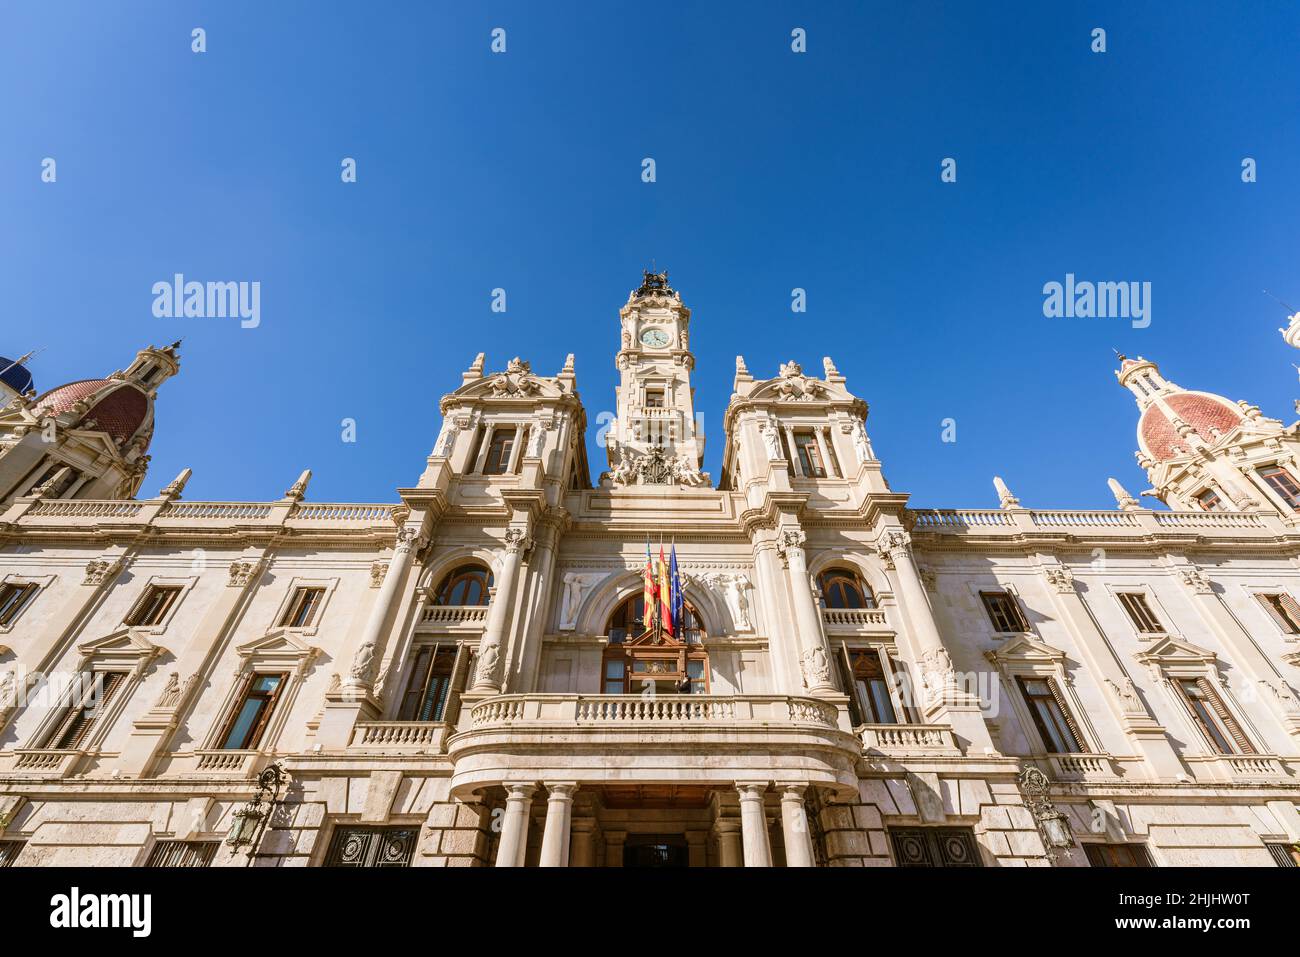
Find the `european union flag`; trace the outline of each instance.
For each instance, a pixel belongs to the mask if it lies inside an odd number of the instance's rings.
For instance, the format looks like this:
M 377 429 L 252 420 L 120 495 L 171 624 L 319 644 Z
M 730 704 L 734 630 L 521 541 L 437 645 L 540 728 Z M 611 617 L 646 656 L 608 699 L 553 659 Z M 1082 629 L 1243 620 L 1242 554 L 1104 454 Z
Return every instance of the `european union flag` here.
M 684 599 L 674 542 L 671 549 L 669 566 L 670 578 L 670 608 L 673 624 L 673 633 L 678 636 L 678 640 L 685 640 L 682 630 L 684 623 Z

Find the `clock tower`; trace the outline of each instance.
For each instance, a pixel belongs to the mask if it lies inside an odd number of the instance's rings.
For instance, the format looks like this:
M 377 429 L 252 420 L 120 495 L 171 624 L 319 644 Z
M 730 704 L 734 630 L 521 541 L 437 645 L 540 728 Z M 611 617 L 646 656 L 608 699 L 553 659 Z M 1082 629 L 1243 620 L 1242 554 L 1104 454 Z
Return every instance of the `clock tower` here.
M 621 308 L 621 347 L 616 358 L 621 380 L 617 391 L 617 417 L 606 432 L 606 446 L 610 467 L 601 484 L 616 486 L 643 485 L 709 486 L 710 478 L 701 471 L 705 435 L 696 422 L 690 376 L 695 360 L 689 349 L 690 310 L 683 304 L 680 295 L 668 285 L 668 273 L 646 272 L 640 287 L 630 293 L 627 303 Z

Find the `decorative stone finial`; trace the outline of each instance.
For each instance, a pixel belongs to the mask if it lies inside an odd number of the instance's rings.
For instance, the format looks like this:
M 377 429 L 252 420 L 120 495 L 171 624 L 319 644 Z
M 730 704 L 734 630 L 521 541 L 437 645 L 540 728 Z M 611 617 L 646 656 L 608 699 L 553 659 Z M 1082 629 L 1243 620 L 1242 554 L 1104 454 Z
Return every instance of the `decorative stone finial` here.
M 179 499 L 193 471 L 189 468 L 184 468 L 176 477 L 173 481 L 160 491 L 158 497 L 165 499 Z
M 838 371 L 831 357 L 827 356 L 823 357 L 824 377 L 828 379 L 839 375 Z
M 572 353 L 568 353 L 566 357 L 564 365 L 561 371 L 561 374 L 573 374 L 574 372 L 575 355 Z
M 1107 480 L 1110 489 L 1116 500 L 1117 506 L 1119 509 L 1127 511 L 1141 508 L 1141 503 L 1126 490 L 1116 479 L 1112 477 Z
M 1018 498 L 1014 496 L 1002 478 L 998 476 L 993 476 L 993 483 L 999 497 L 1000 508 L 1005 509 L 1014 509 L 1020 507 L 1020 502 Z
M 305 495 L 306 490 L 312 475 L 311 469 L 307 469 L 302 472 L 297 480 L 285 493 L 282 500 L 297 502 L 302 500 Z

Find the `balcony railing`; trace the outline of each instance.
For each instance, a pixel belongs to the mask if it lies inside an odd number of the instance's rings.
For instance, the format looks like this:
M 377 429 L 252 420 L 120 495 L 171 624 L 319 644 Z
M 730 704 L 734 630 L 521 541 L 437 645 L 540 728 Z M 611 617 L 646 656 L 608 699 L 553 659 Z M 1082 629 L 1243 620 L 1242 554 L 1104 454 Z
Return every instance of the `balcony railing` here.
M 198 750 L 194 752 L 197 758 L 196 770 L 200 772 L 239 775 L 251 774 L 254 764 L 259 760 L 260 752 L 253 750 L 221 750 Z
M 46 749 L 16 749 L 15 771 L 39 773 L 48 777 L 65 777 L 70 773 L 83 752 L 76 750 Z
M 729 725 L 759 723 L 812 725 L 829 729 L 838 728 L 839 712 L 835 705 L 812 698 L 777 696 L 756 696 L 663 695 L 654 697 L 631 695 L 539 695 L 501 696 L 476 704 L 470 712 L 470 729 L 477 730 L 527 723 L 597 726 L 723 727 Z
M 451 606 L 427 605 L 421 613 L 420 622 L 421 626 L 471 626 L 480 627 L 486 623 L 488 606 Z
M 1135 532 L 1189 529 L 1219 529 L 1227 531 L 1252 531 L 1271 534 L 1282 527 L 1274 516 L 1245 512 L 1136 510 L 1130 511 L 1071 510 L 930 509 L 915 510 L 916 531 L 948 533 L 1037 530 L 1044 531 L 1073 530 L 1107 532 L 1124 531 Z
M 824 625 L 829 632 L 840 633 L 858 633 L 876 631 L 887 631 L 889 627 L 885 611 L 881 609 L 842 609 L 822 608 L 821 612 Z
M 860 726 L 858 730 L 862 738 L 864 748 L 868 753 L 894 757 L 913 755 L 961 754 L 950 726 L 937 725 L 873 724 Z
M 351 743 L 351 749 L 378 752 L 409 753 L 414 752 L 435 752 L 440 750 L 448 727 L 442 722 L 402 721 L 384 721 L 380 722 L 358 722 L 355 726 Z
M 1094 753 L 1070 753 L 1068 754 L 1053 754 L 1048 756 L 1052 777 L 1060 781 L 1073 782 L 1112 779 L 1118 776 L 1114 763 L 1110 755 Z

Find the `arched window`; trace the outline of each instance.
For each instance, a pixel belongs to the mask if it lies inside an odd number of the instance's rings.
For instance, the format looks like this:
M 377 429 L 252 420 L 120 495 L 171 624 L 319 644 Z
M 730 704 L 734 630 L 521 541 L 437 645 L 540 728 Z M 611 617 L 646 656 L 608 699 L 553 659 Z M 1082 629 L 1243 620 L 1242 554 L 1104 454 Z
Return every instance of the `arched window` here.
M 657 694 L 707 694 L 709 690 L 708 654 L 703 647 L 705 632 L 701 619 L 691 604 L 685 602 L 681 632 L 671 637 L 654 627 L 646 628 L 643 615 L 644 601 L 639 591 L 625 599 L 610 616 L 607 631 L 609 642 L 604 655 L 601 690 L 605 694 L 642 694 L 651 686 Z
M 444 578 L 435 593 L 434 604 L 442 606 L 485 606 L 489 604 L 489 591 L 493 584 L 493 577 L 491 571 L 480 565 L 467 564 L 457 567 Z
M 822 607 L 834 609 L 873 609 L 877 607 L 873 592 L 853 571 L 841 568 L 833 568 L 822 572 L 818 577 L 818 584 L 822 595 L 821 602 Z

